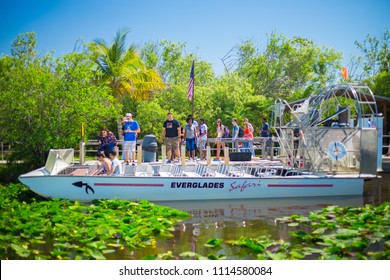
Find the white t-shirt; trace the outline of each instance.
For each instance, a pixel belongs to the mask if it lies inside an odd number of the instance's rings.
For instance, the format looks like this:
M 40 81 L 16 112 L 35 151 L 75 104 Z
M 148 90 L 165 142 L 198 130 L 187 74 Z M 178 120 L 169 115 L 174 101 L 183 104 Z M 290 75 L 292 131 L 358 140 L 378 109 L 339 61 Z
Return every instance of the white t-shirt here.
M 208 129 L 206 124 L 202 124 L 201 126 L 200 124 L 200 135 L 204 134 L 204 133 L 206 134 L 200 137 L 203 139 L 207 139 L 207 129 Z
M 117 176 L 122 174 L 122 167 L 118 158 L 115 158 L 112 162 L 112 167 L 114 170 L 112 174 L 112 175 Z

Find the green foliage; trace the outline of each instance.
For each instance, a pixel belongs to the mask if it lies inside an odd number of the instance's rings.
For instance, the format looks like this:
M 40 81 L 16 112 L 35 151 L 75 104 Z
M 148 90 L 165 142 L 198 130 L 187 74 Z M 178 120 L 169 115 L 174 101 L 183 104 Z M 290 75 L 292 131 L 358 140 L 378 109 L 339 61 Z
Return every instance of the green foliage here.
M 375 37 L 367 35 L 365 40 L 361 42 L 355 41 L 357 48 L 361 51 L 362 55 L 354 58 L 351 63 L 352 72 L 351 79 L 357 82 L 365 83 L 373 89 L 374 94 L 384 96 L 390 97 L 390 31 L 386 30 L 381 36 Z
M 237 73 L 226 74 L 217 79 L 209 63 L 199 60 L 197 56 L 185 51 L 185 44 L 176 43 L 168 41 L 162 41 L 159 43 L 148 43 L 144 45 L 141 52 L 145 63 L 151 67 L 155 67 L 161 74 L 164 81 L 168 86 L 165 90 L 158 94 L 150 101 L 150 105 L 140 104 L 137 108 L 138 119 L 150 119 L 154 122 L 153 126 L 157 125 L 156 133 L 160 134 L 162 122 L 166 119 L 166 114 L 169 110 L 174 113 L 174 117 L 184 125 L 186 117 L 192 112 L 191 103 L 187 98 L 187 91 L 191 66 L 193 59 L 195 62 L 195 88 L 194 115 L 195 119 L 204 118 L 208 127 L 210 135 L 214 136 L 216 132 L 216 128 L 215 121 L 220 118 L 222 122 L 230 127 L 232 118 L 238 118 L 241 123 L 246 116 L 256 126 L 260 126 L 260 117 L 264 115 L 268 115 L 267 109 L 272 100 L 260 95 L 255 95 L 252 87 L 247 78 L 242 77 Z M 150 116 L 150 112 L 147 116 L 140 116 L 146 113 L 147 107 L 153 107 L 156 111 L 158 116 L 164 116 L 159 120 L 156 119 L 156 115 Z M 147 131 L 151 131 L 148 123 L 148 127 Z
M 119 30 L 110 44 L 101 39 L 96 39 L 81 53 L 72 53 L 55 59 L 51 55 L 37 56 L 35 33 L 20 34 L 12 44 L 12 56 L 0 56 L 0 124 L 2 128 L 0 135 L 2 141 L 12 144 L 13 153 L 11 160 L 23 159 L 29 169 L 43 164 L 49 148 L 66 147 L 77 147 L 80 137 L 81 122 L 85 122 L 86 138 L 95 139 L 100 126 L 107 125 L 113 132 L 116 123 L 119 133 L 122 127 L 117 121 L 124 112 L 132 112 L 141 127 L 140 140 L 146 134 L 154 134 L 160 137 L 161 128 L 168 111 L 173 112 L 176 119 L 184 125 L 187 115 L 192 113 L 192 104 L 186 97 L 192 61 L 195 61 L 195 89 L 194 116 L 197 120 L 204 118 L 209 128 L 209 134 L 215 137 L 216 129 L 215 121 L 219 118 L 231 129 L 231 118 L 237 118 L 241 126 L 244 118 L 248 118 L 257 131 L 261 117 L 270 118 L 270 109 L 276 98 L 296 100 L 306 96 L 316 89 L 334 81 L 340 70 L 341 54 L 331 49 L 317 45 L 308 39 L 297 37 L 289 38 L 272 32 L 263 50 L 257 48 L 255 42 L 249 41 L 239 45 L 235 69 L 218 77 L 214 73 L 211 65 L 186 49 L 186 44 L 164 40 L 156 43 L 144 43 L 140 48 L 133 44 L 126 48 L 125 43 L 129 30 Z M 373 73 L 368 80 L 375 93 L 389 96 L 388 53 L 389 31 L 379 39 L 369 37 L 362 43 L 356 43 L 365 56 L 359 60 L 365 63 L 368 73 Z M 376 71 L 370 72 L 374 66 Z
M 363 70 L 367 78 L 372 77 L 381 72 L 390 72 L 390 30 L 386 30 L 380 38 L 375 37 L 367 35 L 366 39 L 362 42 L 355 41 L 355 44 L 362 53 L 363 55 L 362 59 L 363 61 Z
M 284 36 L 271 33 L 264 51 L 260 51 L 255 47 L 255 43 L 251 41 L 246 41 L 238 47 L 237 69 L 236 70 L 242 77 L 246 77 L 252 86 L 256 95 L 265 95 L 274 99 L 279 98 L 290 100 L 292 96 L 297 97 L 297 93 L 300 93 L 300 98 L 309 94 L 314 90 L 322 87 L 327 83 L 334 81 L 334 75 L 340 67 L 341 54 L 329 48 L 318 46 L 311 41 L 307 39 L 299 37 L 295 37 L 288 39 Z
M 155 245 L 157 237 L 172 237 L 170 232 L 174 230 L 173 225 L 181 219 L 189 217 L 187 213 L 177 210 L 152 204 L 146 201 L 137 202 L 116 200 L 103 200 L 95 201 L 90 205 L 64 200 L 47 200 L 34 196 L 21 184 L 0 186 L 0 209 L 2 216 L 0 223 L 0 259 L 108 259 L 112 253 L 130 248 L 138 248 Z
M 185 43 L 176 43 L 171 41 L 163 40 L 158 43 L 145 43 L 141 51 L 141 55 L 145 62 L 145 64 L 156 69 L 161 74 L 164 81 L 169 87 L 175 85 L 182 85 L 186 87 L 188 86 L 189 76 L 191 68 L 192 62 L 194 60 L 196 65 L 195 72 L 195 86 L 205 85 L 211 82 L 215 79 L 215 74 L 213 73 L 211 64 L 204 61 L 200 61 L 198 57 L 194 54 L 186 52 L 185 46 L 186 47 Z
M 146 67 L 136 49 L 136 47 L 133 43 L 127 50 L 125 47 L 125 39 L 130 30 L 124 29 L 118 31 L 115 36 L 111 45 L 109 45 L 102 39 L 95 39 L 90 45 L 90 49 L 97 67 L 98 74 L 97 79 L 106 84 L 111 88 L 111 94 L 121 101 L 123 96 L 127 95 L 136 100 L 145 100 L 157 90 L 164 88 L 160 75 L 154 69 Z
M 164 253 L 153 255 L 148 256 L 142 259 L 147 260 L 175 260 L 182 259 L 187 260 L 185 259 L 205 260 L 225 260 L 226 256 L 222 254 L 221 255 L 209 254 L 208 253 L 207 257 L 194 252 L 184 252 L 182 253 L 178 256 L 172 255 L 174 254 L 170 251 L 166 252 L 168 253 Z
M 375 75 L 373 82 L 372 89 L 374 93 L 374 94 L 382 96 L 390 97 L 390 72 L 386 72 L 384 71 Z
M 137 108 L 137 113 L 136 120 L 141 124 L 142 130 L 143 135 L 151 134 L 156 135 L 158 139 L 160 138 L 163 125 L 163 121 L 167 118 L 167 111 L 162 109 L 159 103 L 155 99 L 149 102 L 142 102 Z
M 6 129 L 1 130 L 0 135 L 3 142 L 12 144 L 13 153 L 11 160 L 23 160 L 34 165 L 40 165 L 46 160 L 46 154 L 50 148 L 69 147 L 76 147 L 80 141 L 81 123 L 85 123 L 87 135 L 94 138 L 98 127 L 118 115 L 114 99 L 109 94 L 109 88 L 92 82 L 94 77 L 91 67 L 89 55 L 82 53 L 72 53 L 55 59 L 49 55 L 43 57 L 33 56 L 35 51 L 31 51 L 31 55 L 12 57 L 4 56 L 0 58 L 0 84 L 2 88 L 0 95 L 0 126 Z M 30 41 L 31 46 L 18 46 L 18 48 L 31 50 L 35 42 Z M 15 54 L 21 51 L 17 50 Z
M 208 247 L 212 247 L 212 248 L 220 246 L 223 242 L 223 240 L 221 239 L 211 238 L 213 239 L 209 239 L 204 246 Z
M 37 52 L 35 49 L 37 41 L 36 38 L 36 34 L 33 32 L 26 32 L 28 33 L 23 33 L 16 37 L 13 42 L 11 52 L 12 56 L 18 59 L 25 60 L 23 61 L 28 61 L 36 56 Z
M 209 101 L 202 103 L 205 109 L 201 111 L 209 111 L 210 115 L 205 118 L 211 120 L 213 125 L 210 128 L 214 135 L 216 128 L 215 121 L 219 118 L 223 121 L 221 122 L 232 129 L 231 118 L 237 118 L 240 126 L 241 124 L 242 126 L 244 118 L 248 118 L 254 127 L 259 127 L 261 122 L 261 117 L 268 117 L 270 113 L 268 110 L 272 101 L 273 100 L 269 99 L 262 95 L 255 95 L 252 87 L 248 80 L 238 75 L 238 73 L 224 74 L 221 78 L 214 83 L 209 95 L 202 99 Z

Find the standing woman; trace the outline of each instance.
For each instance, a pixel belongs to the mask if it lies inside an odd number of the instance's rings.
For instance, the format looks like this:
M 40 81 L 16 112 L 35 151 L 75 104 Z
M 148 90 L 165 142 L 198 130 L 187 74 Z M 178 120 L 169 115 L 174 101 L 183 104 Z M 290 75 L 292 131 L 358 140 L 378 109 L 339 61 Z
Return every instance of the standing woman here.
M 183 139 L 185 139 L 186 143 L 186 147 L 188 154 L 189 160 L 195 160 L 195 127 L 193 124 L 193 119 L 188 117 L 186 121 L 187 123 L 184 129 Z
M 253 150 L 252 152 L 253 147 L 254 146 L 249 144 L 253 143 L 250 141 L 253 140 L 253 132 L 249 126 L 248 123 L 244 123 L 244 136 L 245 140 L 248 140 L 248 142 L 244 142 L 243 147 L 244 149 L 241 151 L 246 152 L 251 152 L 253 156 Z
M 217 139 L 217 143 L 216 158 L 213 160 L 217 161 L 220 160 L 220 150 L 222 146 L 223 151 L 225 147 L 225 143 L 223 139 L 224 136 L 225 126 L 222 124 L 220 119 L 217 119 Z
M 101 132 L 98 136 L 99 147 L 98 152 L 99 153 L 103 154 L 107 159 L 109 156 L 110 151 L 114 151 L 117 147 L 117 140 L 114 134 L 110 131 L 109 131 L 107 127 L 103 126 Z

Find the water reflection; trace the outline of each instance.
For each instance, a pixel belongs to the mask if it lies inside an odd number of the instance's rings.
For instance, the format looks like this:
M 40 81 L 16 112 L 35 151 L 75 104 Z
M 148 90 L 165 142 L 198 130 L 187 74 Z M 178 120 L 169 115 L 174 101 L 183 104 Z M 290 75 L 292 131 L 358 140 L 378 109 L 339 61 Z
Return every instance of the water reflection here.
M 301 214 L 330 205 L 334 205 L 347 206 L 345 205 L 358 206 L 363 205 L 363 196 L 345 196 L 343 197 L 302 198 L 264 199 L 238 200 L 222 200 L 179 202 L 161 202 L 160 204 L 179 209 L 189 213 L 193 216 L 185 223 L 210 223 L 222 221 L 225 222 L 236 222 L 248 220 L 273 220 L 274 217 L 289 215 L 293 213 Z
M 317 210 L 330 205 L 349 206 L 362 206 L 368 203 L 376 205 L 390 200 L 390 174 L 383 174 L 381 179 L 377 179 L 366 182 L 364 196 L 352 196 L 305 198 L 265 199 L 237 200 L 190 201 L 168 202 L 161 202 L 160 204 L 187 211 L 192 217 L 178 224 L 173 234 L 173 238 L 158 241 L 156 247 L 150 247 L 125 254 L 127 255 L 115 258 L 138 259 L 148 255 L 163 253 L 170 251 L 176 256 L 183 252 L 189 251 L 198 253 L 205 256 L 210 253 L 215 253 L 215 250 L 203 246 L 209 238 L 220 238 L 224 240 L 238 239 L 242 236 L 249 237 L 269 236 L 275 239 L 288 239 L 290 227 L 275 225 L 275 218 L 296 214 L 307 214 L 311 211 Z M 226 247 L 217 252 L 217 254 L 226 254 L 228 259 L 251 258 L 244 251 L 237 248 Z

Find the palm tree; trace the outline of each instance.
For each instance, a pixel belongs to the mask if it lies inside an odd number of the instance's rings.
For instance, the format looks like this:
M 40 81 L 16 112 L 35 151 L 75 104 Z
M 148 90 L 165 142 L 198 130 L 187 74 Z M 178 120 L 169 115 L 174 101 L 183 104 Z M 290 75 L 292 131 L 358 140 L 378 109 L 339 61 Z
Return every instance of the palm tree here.
M 104 39 L 95 39 L 90 45 L 93 57 L 97 67 L 97 71 L 101 75 L 97 75 L 97 79 L 107 83 L 112 90 L 111 94 L 117 98 L 121 104 L 125 95 L 129 96 L 132 100 L 143 100 L 148 98 L 155 92 L 164 88 L 165 84 L 162 82 L 160 74 L 153 69 L 147 69 L 136 49 L 135 45 L 132 44 L 128 49 L 125 49 L 125 39 L 130 30 L 126 29 L 118 30 L 111 45 L 107 44 Z M 118 125 L 118 135 L 122 139 L 121 128 L 121 123 L 119 120 Z
M 104 39 L 95 39 L 91 44 L 91 49 L 93 53 L 94 60 L 97 66 L 97 70 L 101 73 L 100 79 L 106 82 L 112 90 L 112 95 L 116 97 L 121 103 L 123 96 L 128 95 L 131 99 L 140 100 L 146 99 L 157 90 L 163 89 L 165 86 L 159 73 L 153 69 L 147 69 L 136 49 L 135 45 L 132 44 L 127 50 L 125 47 L 125 39 L 130 30 L 126 29 L 122 29 L 117 32 L 111 45 L 107 44 Z

